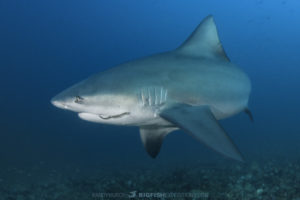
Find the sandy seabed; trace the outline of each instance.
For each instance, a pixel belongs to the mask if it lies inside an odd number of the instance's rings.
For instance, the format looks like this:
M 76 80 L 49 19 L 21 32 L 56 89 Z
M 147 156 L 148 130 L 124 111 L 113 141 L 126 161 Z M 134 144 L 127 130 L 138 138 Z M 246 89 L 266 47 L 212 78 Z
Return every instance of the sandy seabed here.
M 65 173 L 55 170 L 48 172 L 47 175 L 40 173 L 42 167 L 36 167 L 30 170 L 13 168 L 2 171 L 2 176 L 0 179 L 0 199 L 7 200 L 71 200 L 116 199 L 174 199 L 178 200 L 185 199 L 221 199 L 219 200 L 233 199 L 246 200 L 250 199 L 277 200 L 285 199 L 290 200 L 300 200 L 300 161 L 286 162 L 270 161 L 263 163 L 254 162 L 241 164 L 235 162 L 221 166 L 207 165 L 198 165 L 178 167 L 171 167 L 168 169 L 150 169 L 106 170 L 99 170 L 91 175 L 82 176 L 79 168 L 70 173 Z M 29 179 L 34 181 L 24 181 Z

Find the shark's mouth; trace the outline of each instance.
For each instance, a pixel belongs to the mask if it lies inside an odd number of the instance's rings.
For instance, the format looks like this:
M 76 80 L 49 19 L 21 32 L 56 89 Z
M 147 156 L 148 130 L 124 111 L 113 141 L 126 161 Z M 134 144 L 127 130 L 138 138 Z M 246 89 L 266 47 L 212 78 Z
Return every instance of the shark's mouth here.
M 124 112 L 124 113 L 113 115 L 96 114 L 90 113 L 78 113 L 78 116 L 82 119 L 88 121 L 99 123 L 105 123 L 105 120 L 108 123 L 113 123 L 120 122 L 121 119 L 122 121 L 122 117 L 129 116 L 130 114 L 130 112 Z
M 114 115 L 105 115 L 101 114 L 97 115 L 100 116 L 98 117 L 104 120 L 106 120 L 114 118 L 121 118 L 122 117 L 130 114 L 130 112 L 125 112 L 120 114 Z

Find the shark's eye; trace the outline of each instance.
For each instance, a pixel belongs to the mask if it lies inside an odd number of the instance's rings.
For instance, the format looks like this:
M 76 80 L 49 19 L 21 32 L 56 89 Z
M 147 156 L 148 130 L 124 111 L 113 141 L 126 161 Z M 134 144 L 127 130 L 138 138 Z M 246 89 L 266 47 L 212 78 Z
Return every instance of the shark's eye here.
M 76 96 L 74 102 L 80 104 L 82 104 L 84 99 L 84 98 L 80 96 Z

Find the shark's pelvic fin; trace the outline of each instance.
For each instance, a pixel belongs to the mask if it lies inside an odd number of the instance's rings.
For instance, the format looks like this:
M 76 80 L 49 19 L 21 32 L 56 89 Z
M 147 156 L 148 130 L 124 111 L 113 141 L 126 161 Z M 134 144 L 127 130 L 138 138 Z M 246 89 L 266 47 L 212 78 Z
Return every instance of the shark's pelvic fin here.
M 219 39 L 219 38 L 216 26 L 212 15 L 209 15 L 203 20 L 189 37 L 177 50 L 179 52 L 188 55 L 199 57 L 221 58 L 225 59 L 229 62 L 229 59 L 226 54 Z
M 208 106 L 191 106 L 184 104 L 181 104 L 161 112 L 160 114 L 161 117 L 172 123 L 198 139 L 209 147 L 218 152 L 233 159 L 240 161 L 243 161 L 243 157 L 237 148 L 215 118 Z
M 145 127 L 140 127 L 140 134 L 142 142 L 145 148 L 145 149 L 152 158 L 155 158 L 158 154 L 159 152 L 165 136 L 172 131 L 177 129 L 178 128 L 167 127 L 147 126 L 143 126 Z

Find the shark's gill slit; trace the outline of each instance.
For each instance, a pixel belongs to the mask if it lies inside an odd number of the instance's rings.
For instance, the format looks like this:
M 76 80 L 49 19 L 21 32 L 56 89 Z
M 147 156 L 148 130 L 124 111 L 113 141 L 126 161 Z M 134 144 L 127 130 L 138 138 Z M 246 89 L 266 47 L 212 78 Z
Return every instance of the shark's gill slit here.
M 117 115 L 110 115 L 106 116 L 101 114 L 97 115 L 100 116 L 98 117 L 105 120 L 115 118 L 120 118 L 126 115 L 129 115 L 131 113 L 129 112 L 125 112 Z
M 151 107 L 156 106 L 160 106 L 164 105 L 167 99 L 167 90 L 162 87 L 148 87 L 140 90 L 139 97 L 142 105 L 145 106 L 149 106 Z
M 165 96 L 164 99 L 166 103 L 167 100 L 168 90 L 166 90 L 165 92 Z
M 157 93 L 157 88 L 154 88 L 155 98 L 155 105 L 158 105 L 158 93 L 157 95 L 158 91 Z
M 148 95 L 149 105 L 150 107 L 152 105 L 151 100 L 152 102 L 151 94 L 151 90 L 152 89 L 148 88 Z
M 145 98 L 143 89 L 142 88 L 141 93 L 142 105 L 145 106 L 145 100 L 146 102 Z
M 162 104 L 163 90 L 163 88 L 161 88 L 160 93 L 160 104 Z

